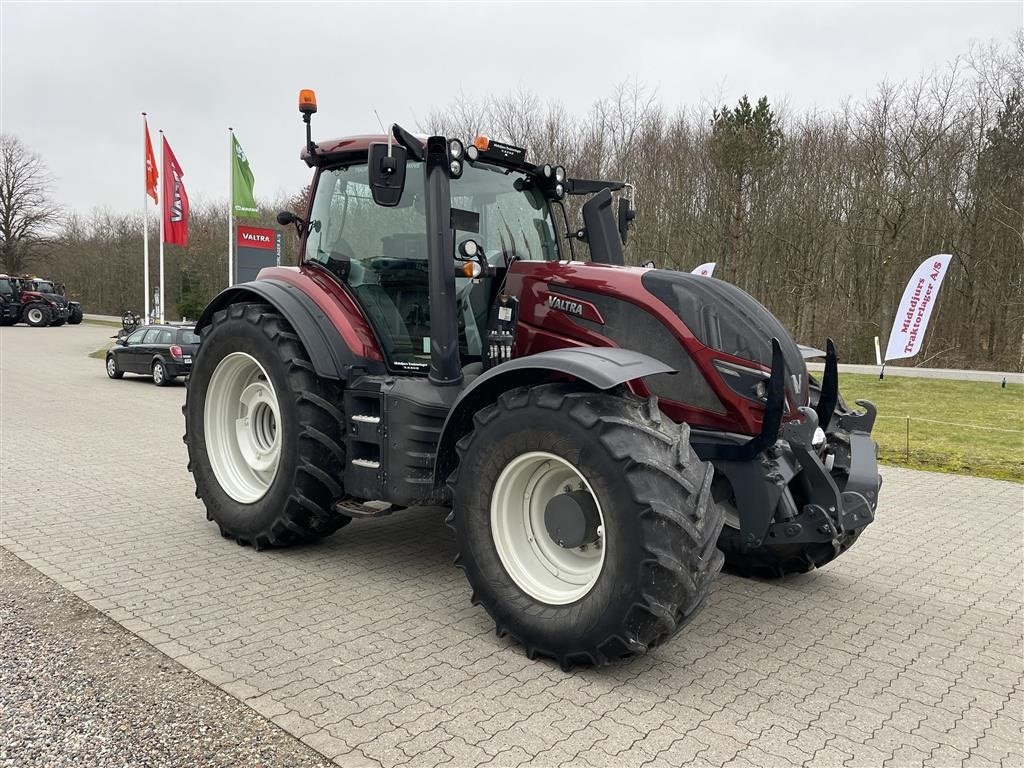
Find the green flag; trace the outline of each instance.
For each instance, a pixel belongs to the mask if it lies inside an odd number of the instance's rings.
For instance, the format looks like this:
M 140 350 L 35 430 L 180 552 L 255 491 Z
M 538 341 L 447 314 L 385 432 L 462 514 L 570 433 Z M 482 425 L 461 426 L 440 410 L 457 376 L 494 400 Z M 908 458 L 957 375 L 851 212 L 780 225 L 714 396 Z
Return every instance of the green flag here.
M 259 212 L 253 194 L 254 178 L 244 151 L 232 133 L 233 154 L 232 159 L 232 198 L 233 212 L 236 217 L 259 217 Z

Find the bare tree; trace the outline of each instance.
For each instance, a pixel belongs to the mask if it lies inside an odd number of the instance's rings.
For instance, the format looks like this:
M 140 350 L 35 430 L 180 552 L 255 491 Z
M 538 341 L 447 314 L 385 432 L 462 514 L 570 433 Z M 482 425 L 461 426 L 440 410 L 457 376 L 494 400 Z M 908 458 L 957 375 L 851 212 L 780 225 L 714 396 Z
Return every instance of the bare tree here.
M 0 133 L 0 262 L 7 271 L 13 274 L 21 274 L 36 256 L 37 246 L 46 241 L 60 221 L 60 210 L 51 197 L 53 180 L 42 157 L 28 149 L 15 135 Z

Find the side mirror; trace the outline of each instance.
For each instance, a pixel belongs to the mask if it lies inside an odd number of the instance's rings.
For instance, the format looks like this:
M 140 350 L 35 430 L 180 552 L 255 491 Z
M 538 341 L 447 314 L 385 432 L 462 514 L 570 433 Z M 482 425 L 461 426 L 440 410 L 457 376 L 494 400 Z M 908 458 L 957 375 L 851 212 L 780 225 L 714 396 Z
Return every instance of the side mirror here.
M 396 207 L 401 199 L 405 183 L 408 152 L 404 146 L 394 144 L 390 145 L 382 142 L 369 144 L 368 167 L 369 179 L 372 196 L 376 204 L 385 207 Z
M 612 211 L 612 199 L 610 190 L 606 187 L 596 194 L 582 206 L 582 215 L 584 222 L 585 236 L 589 245 L 591 260 L 596 263 L 624 265 L 624 257 L 621 244 L 616 232 L 615 216 Z
M 618 199 L 617 220 L 617 227 L 622 244 L 626 245 L 630 226 L 636 215 L 636 212 L 628 198 L 623 196 Z
M 278 224 L 282 226 L 287 226 L 293 224 L 295 227 L 297 235 L 300 239 L 303 235 L 303 229 L 306 223 L 305 221 L 292 212 L 288 211 L 279 211 L 276 217 Z

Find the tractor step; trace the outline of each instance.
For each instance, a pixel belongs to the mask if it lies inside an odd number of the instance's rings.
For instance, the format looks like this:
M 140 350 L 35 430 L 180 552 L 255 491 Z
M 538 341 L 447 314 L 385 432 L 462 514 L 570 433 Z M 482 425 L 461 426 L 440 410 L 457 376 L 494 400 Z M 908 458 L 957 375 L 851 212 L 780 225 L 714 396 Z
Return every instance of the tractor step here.
M 335 503 L 333 509 L 337 512 L 353 518 L 371 518 L 386 515 L 396 510 L 395 506 L 388 502 L 380 500 L 372 500 L 363 502 L 353 499 L 345 499 Z

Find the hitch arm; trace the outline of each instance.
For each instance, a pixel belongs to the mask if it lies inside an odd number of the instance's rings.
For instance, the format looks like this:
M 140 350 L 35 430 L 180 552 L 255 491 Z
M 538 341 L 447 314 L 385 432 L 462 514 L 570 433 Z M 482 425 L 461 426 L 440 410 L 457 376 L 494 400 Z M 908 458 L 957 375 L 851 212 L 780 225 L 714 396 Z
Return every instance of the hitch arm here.
M 733 445 L 721 443 L 693 443 L 693 448 L 701 459 L 708 460 L 749 461 L 762 451 L 775 444 L 779 435 L 784 406 L 784 360 L 780 344 L 777 338 L 772 338 L 772 368 L 766 392 L 766 405 L 760 433 L 747 442 L 739 445 Z
M 826 345 L 826 357 L 820 395 L 816 409 L 818 420 L 818 425 L 823 431 L 827 431 L 838 402 L 838 373 L 836 349 L 833 340 L 829 338 Z

